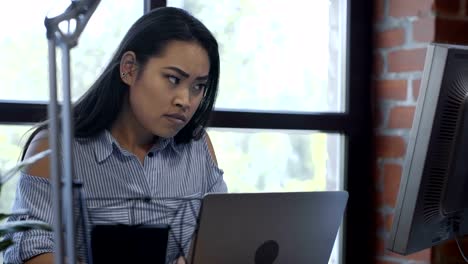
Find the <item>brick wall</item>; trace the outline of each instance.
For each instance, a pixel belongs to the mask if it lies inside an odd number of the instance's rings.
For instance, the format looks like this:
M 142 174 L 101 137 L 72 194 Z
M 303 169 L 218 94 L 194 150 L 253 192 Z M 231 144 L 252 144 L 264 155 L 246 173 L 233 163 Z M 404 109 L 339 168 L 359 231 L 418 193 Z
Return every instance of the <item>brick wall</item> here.
M 389 234 L 400 181 L 405 154 L 419 90 L 419 86 L 423 68 L 426 49 L 428 43 L 434 41 L 435 31 L 435 15 L 433 11 L 433 0 L 375 0 L 374 33 L 374 55 L 373 86 L 375 97 L 375 107 L 376 165 L 376 182 L 378 207 L 376 211 L 378 225 L 376 235 L 378 250 L 376 254 L 376 263 L 386 264 L 401 263 L 429 263 L 431 258 L 431 251 L 427 250 L 405 257 L 385 251 L 385 241 Z
M 385 241 L 389 234 L 400 181 L 405 153 L 419 91 L 420 80 L 422 73 L 426 48 L 429 42 L 438 42 L 468 45 L 468 0 L 374 0 L 375 5 L 374 20 L 374 54 L 373 85 L 375 102 L 376 171 L 375 171 L 378 207 L 376 211 L 378 226 L 376 233 L 376 242 L 379 246 L 376 255 L 376 263 L 386 264 L 401 263 L 463 263 L 453 242 L 449 243 L 405 257 L 384 250 Z

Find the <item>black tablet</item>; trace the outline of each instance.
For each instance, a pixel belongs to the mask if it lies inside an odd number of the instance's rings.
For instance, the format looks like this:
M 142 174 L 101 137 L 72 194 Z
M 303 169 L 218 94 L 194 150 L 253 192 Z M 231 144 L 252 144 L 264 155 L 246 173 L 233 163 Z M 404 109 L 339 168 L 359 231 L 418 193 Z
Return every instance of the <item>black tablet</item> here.
M 113 225 L 94 225 L 91 232 L 91 247 L 93 264 L 112 263 L 147 263 L 164 264 L 166 259 L 166 254 L 169 229 L 169 225 L 124 225 L 117 224 Z

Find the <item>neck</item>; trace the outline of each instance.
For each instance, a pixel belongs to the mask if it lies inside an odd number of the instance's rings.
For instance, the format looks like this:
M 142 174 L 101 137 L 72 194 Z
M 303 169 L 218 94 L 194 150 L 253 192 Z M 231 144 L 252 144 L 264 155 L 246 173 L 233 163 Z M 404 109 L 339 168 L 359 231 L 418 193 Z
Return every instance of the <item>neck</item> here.
M 116 120 L 112 126 L 111 131 L 112 136 L 116 139 L 120 146 L 135 154 L 143 151 L 144 152 L 148 151 L 154 143 L 155 136 L 150 132 L 141 126 L 133 114 L 130 110 L 127 102 L 123 107 Z

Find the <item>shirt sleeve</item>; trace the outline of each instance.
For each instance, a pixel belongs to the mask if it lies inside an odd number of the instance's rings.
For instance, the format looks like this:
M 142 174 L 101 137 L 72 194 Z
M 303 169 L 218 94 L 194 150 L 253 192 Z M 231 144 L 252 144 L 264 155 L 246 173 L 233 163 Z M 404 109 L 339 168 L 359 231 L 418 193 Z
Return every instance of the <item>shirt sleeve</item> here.
M 205 155 L 206 159 L 207 184 L 206 193 L 227 193 L 228 189 L 226 184 L 223 178 L 224 171 L 218 167 L 218 166 L 214 161 L 209 150 L 207 140 L 207 133 L 205 132 L 203 136 L 204 150 Z
M 27 210 L 27 215 L 10 217 L 7 221 L 36 220 L 43 221 L 52 224 L 53 219 L 52 215 L 51 194 L 51 186 L 49 181 L 45 178 L 33 176 L 21 172 L 17 188 L 15 201 L 13 207 L 13 212 L 19 210 Z M 21 263 L 35 256 L 45 253 L 53 252 L 54 245 L 53 238 L 53 233 L 49 231 L 37 230 L 30 230 L 30 231 L 14 233 L 6 236 L 7 239 L 12 239 L 14 244 L 4 252 L 4 263 Z

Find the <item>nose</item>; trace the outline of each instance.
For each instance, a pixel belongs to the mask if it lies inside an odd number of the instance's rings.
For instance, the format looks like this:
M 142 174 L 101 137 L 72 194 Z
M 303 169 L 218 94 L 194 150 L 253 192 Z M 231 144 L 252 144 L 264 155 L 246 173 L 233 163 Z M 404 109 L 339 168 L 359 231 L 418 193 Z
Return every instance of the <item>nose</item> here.
M 176 91 L 174 99 L 174 103 L 177 107 L 181 108 L 185 111 L 190 105 L 190 89 L 188 88 L 183 87 L 179 87 L 180 88 Z

